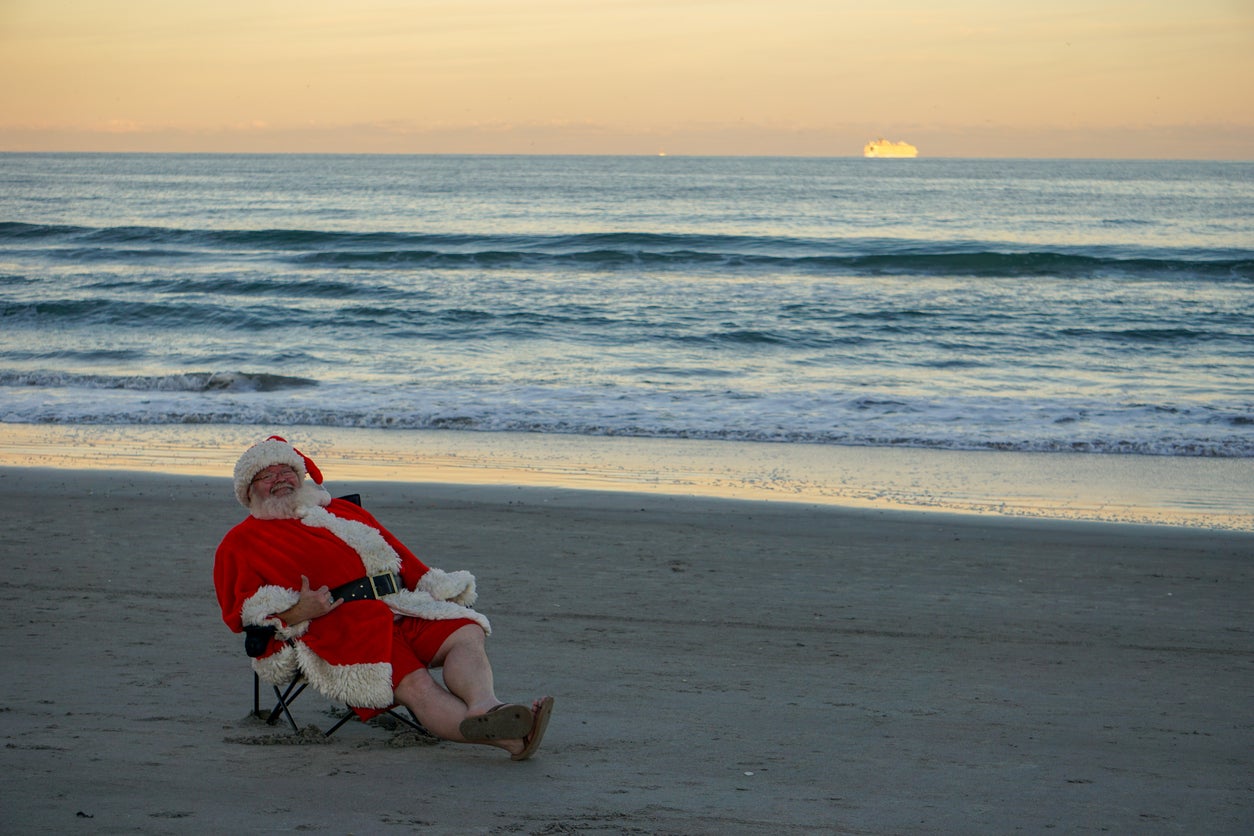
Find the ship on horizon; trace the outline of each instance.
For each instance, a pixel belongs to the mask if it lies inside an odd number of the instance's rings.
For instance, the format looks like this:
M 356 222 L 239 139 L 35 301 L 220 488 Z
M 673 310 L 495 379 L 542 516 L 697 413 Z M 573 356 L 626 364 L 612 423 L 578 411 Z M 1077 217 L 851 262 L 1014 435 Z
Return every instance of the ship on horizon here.
M 893 142 L 882 137 L 867 143 L 864 147 L 864 157 L 870 158 L 875 157 L 898 158 L 913 158 L 918 156 L 918 148 L 904 141 Z

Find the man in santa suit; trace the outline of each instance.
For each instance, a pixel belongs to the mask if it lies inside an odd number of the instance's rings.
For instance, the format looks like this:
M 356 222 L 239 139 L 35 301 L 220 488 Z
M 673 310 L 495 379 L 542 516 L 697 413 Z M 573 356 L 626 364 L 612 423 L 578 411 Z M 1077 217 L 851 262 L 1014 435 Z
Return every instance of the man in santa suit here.
M 474 577 L 467 571 L 448 572 L 428 567 L 365 510 L 348 501 L 333 498 L 321 487 L 322 477 L 315 464 L 282 438 L 275 435 L 246 450 L 233 471 L 236 497 L 251 513 L 225 535 L 215 554 L 214 582 L 225 623 L 237 633 L 249 628 L 274 628 L 252 662 L 261 679 L 282 686 L 299 675 L 329 698 L 352 706 L 363 719 L 397 704 L 407 706 L 429 731 L 447 740 L 490 744 L 506 750 L 515 761 L 530 758 L 540 744 L 553 707 L 553 697 L 538 698 L 529 706 L 504 703 L 495 696 L 492 669 L 484 647 L 490 625 L 486 617 L 471 608 L 477 597 Z M 443 687 L 431 677 L 428 668 L 443 667 Z

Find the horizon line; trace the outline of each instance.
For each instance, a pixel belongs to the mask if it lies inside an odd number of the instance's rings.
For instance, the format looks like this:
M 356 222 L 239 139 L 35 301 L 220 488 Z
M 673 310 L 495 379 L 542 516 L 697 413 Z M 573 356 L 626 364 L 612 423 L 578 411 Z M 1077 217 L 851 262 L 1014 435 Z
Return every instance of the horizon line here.
M 539 152 L 517 151 L 512 152 L 400 151 L 249 151 L 195 150 L 41 150 L 0 148 L 0 155 L 81 156 L 182 156 L 261 157 L 300 156 L 311 157 L 328 156 L 357 157 L 469 157 L 492 158 L 528 157 L 577 158 L 737 159 L 867 160 L 869 164 L 915 164 L 929 160 L 1002 161 L 1090 161 L 1113 162 L 1222 162 L 1243 163 L 1254 162 L 1254 157 L 1148 157 L 1062 156 L 1008 156 L 989 154 L 970 156 L 940 154 L 903 158 L 868 158 L 861 154 L 817 155 L 813 154 L 761 153 L 605 152 Z

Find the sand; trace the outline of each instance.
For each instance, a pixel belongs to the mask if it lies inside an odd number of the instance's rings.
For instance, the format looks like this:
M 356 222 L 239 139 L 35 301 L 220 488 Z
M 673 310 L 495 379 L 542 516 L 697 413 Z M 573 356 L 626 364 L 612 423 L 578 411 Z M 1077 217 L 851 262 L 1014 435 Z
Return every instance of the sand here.
M 501 697 L 518 700 L 552 692 L 558 707 L 541 753 L 523 764 L 485 747 L 405 745 L 387 730 L 351 721 L 326 745 L 254 745 L 277 732 L 250 718 L 252 681 L 240 639 L 222 625 L 212 594 L 212 553 L 223 532 L 242 516 L 225 479 L 81 470 L 0 468 L 3 577 L 0 828 L 5 833 L 408 832 L 451 833 L 1248 833 L 1254 831 L 1254 562 L 1254 534 L 1169 527 L 967 516 L 535 487 L 333 482 L 335 492 L 362 491 L 371 510 L 435 567 L 472 570 L 496 632 L 489 641 Z M 298 702 L 301 722 L 330 726 L 330 703 L 313 694 Z
M 296 426 L 281 432 L 335 479 L 346 480 L 558 487 L 673 495 L 693 495 L 877 509 L 922 510 L 985 515 L 1132 523 L 1254 532 L 1254 471 L 1248 459 L 959 450 L 589 436 L 531 433 L 389 430 Z M 242 450 L 273 433 L 276 428 L 224 425 L 0 425 L 0 466 L 125 470 L 215 476 L 229 473 Z

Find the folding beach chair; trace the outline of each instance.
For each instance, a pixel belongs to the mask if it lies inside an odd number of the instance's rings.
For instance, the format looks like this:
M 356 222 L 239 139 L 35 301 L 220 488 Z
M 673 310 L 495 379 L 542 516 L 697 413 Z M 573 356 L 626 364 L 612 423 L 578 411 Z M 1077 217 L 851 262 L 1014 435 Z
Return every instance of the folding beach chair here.
M 309 685 L 303 678 L 298 677 L 281 689 L 276 685 L 271 685 L 276 701 L 274 707 L 267 712 L 261 708 L 261 680 L 254 671 L 254 699 L 253 716 L 264 718 L 267 724 L 275 725 L 280 717 L 285 717 L 294 732 L 299 733 L 300 729 L 291 712 L 291 706 Z M 413 730 L 426 737 L 434 737 L 417 719 L 410 709 L 406 708 L 407 717 L 393 707 L 386 710 L 386 714 Z M 330 737 L 346 723 L 357 716 L 349 706 L 345 705 L 346 713 L 330 729 L 323 733 L 325 737 Z
M 291 706 L 309 685 L 300 675 L 282 687 L 271 685 L 276 701 L 274 707 L 267 712 L 261 708 L 261 680 L 254 670 L 253 677 L 253 691 L 254 697 L 253 716 L 264 719 L 268 725 L 275 725 L 280 717 L 285 717 L 294 732 L 299 733 L 300 729 L 292 714 Z M 246 626 L 245 651 L 251 657 L 262 654 L 276 631 L 274 626 Z M 426 737 L 435 738 L 418 720 L 411 710 L 406 708 L 407 717 L 398 712 L 395 705 L 383 712 Z M 347 713 L 334 724 L 323 736 L 330 737 L 351 719 L 357 716 L 351 707 L 345 706 Z M 361 506 L 361 494 L 350 494 L 339 498 Z

